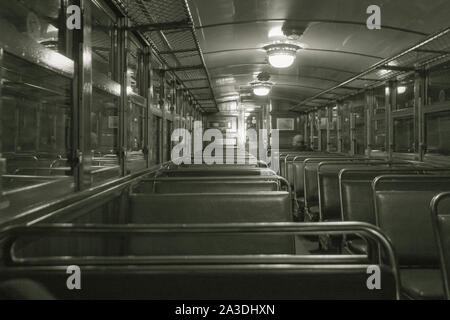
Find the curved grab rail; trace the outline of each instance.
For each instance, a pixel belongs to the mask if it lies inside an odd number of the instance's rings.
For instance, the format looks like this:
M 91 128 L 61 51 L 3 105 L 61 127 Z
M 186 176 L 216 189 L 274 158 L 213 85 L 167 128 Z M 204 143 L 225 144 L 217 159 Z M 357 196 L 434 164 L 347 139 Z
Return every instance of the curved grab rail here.
M 432 217 L 433 228 L 440 257 L 441 263 L 441 271 L 443 279 L 444 291 L 446 299 L 450 300 L 450 289 L 449 276 L 450 261 L 447 261 L 446 257 L 447 255 L 444 246 L 441 233 L 441 229 L 439 226 L 440 223 L 439 218 L 439 211 L 438 213 L 439 204 L 445 199 L 450 199 L 450 192 L 442 192 L 433 197 L 430 203 L 430 209 Z
M 102 236 L 166 234 L 232 234 L 239 233 L 250 234 L 303 235 L 334 234 L 358 234 L 381 245 L 385 249 L 396 286 L 396 298 L 400 298 L 399 290 L 400 284 L 398 265 L 392 243 L 382 232 L 378 227 L 366 223 L 354 222 L 340 222 L 338 223 L 241 223 L 219 224 L 166 225 L 86 225 L 64 224 L 42 225 L 35 225 L 31 227 L 21 226 L 15 226 L 6 228 L 1 231 L 3 255 L 7 266 L 23 265 L 28 262 L 23 259 L 17 259 L 14 255 L 14 245 L 19 238 L 26 236 L 46 236 L 53 235 L 57 236 L 66 235 L 89 235 Z M 218 259 L 223 262 L 231 262 L 234 258 L 234 264 L 237 256 L 215 256 L 211 259 L 207 256 L 183 256 L 184 261 L 208 264 Z M 90 257 L 87 261 L 99 264 L 106 264 L 111 263 L 111 259 L 103 259 Z M 125 259 L 116 262 L 138 263 L 139 257 L 125 257 Z M 67 264 L 71 260 L 66 257 L 54 260 Z M 379 255 L 376 262 L 381 265 L 381 255 Z M 39 263 L 36 259 L 33 263 Z

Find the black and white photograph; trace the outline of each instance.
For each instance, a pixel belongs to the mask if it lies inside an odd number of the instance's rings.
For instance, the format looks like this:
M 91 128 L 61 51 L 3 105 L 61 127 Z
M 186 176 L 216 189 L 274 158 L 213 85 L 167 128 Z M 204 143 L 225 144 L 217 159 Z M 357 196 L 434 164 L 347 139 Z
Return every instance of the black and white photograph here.
M 317 301 L 325 305 L 312 308 L 327 309 L 326 303 L 339 301 L 450 300 L 450 0 L 0 0 L 0 308 L 18 300 L 118 301 L 143 300 L 152 306 L 152 319 L 240 318 L 290 319 L 288 309 L 299 312 Z

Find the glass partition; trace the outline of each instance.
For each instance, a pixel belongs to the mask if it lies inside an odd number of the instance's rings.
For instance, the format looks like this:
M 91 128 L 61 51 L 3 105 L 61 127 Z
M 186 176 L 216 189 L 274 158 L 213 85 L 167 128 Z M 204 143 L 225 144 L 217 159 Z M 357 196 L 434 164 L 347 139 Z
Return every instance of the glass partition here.
M 340 109 L 341 126 L 342 152 L 345 153 L 349 153 L 351 148 L 350 141 L 350 111 L 349 106 L 347 103 L 342 105 Z
M 413 75 L 403 80 L 398 82 L 396 88 L 396 106 L 395 110 L 407 109 L 415 107 L 414 106 L 414 75 Z
M 448 61 L 446 64 L 433 68 L 429 73 L 428 77 L 427 100 L 427 104 L 430 105 L 438 103 L 446 103 L 450 102 L 450 64 Z
M 402 118 L 394 119 L 394 152 L 403 153 L 414 153 L 414 121 L 412 116 L 407 118 Z
M 372 124 L 372 139 L 371 143 L 372 147 L 372 150 L 382 151 L 386 151 L 386 116 L 385 112 L 386 102 L 386 86 L 380 86 L 382 87 L 375 88 L 373 92 L 374 96 L 374 103 L 372 117 L 373 115 Z
M 111 16 L 105 8 L 101 7 L 99 3 L 92 4 L 92 55 L 93 81 L 94 88 L 92 94 L 91 121 L 91 127 L 90 142 L 93 158 L 91 172 L 91 182 L 94 186 L 111 179 L 119 177 L 121 173 L 120 164 L 119 128 L 120 122 L 120 112 L 119 114 L 120 103 L 119 96 L 103 88 L 114 87 L 120 89 L 115 72 L 115 64 L 117 57 L 117 28 L 115 18 Z
M 425 129 L 426 135 L 426 152 L 430 154 L 437 154 L 449 156 L 450 154 L 450 111 L 445 111 L 426 115 Z
M 117 41 L 117 33 L 116 22 L 100 7 L 96 5 L 92 5 L 92 67 L 94 72 L 100 73 L 106 76 L 111 80 L 115 80 L 115 68 Z
M 330 119 L 328 120 L 329 122 L 329 143 L 328 147 L 330 152 L 337 152 L 337 121 L 338 111 L 337 107 L 333 107 L 331 110 Z

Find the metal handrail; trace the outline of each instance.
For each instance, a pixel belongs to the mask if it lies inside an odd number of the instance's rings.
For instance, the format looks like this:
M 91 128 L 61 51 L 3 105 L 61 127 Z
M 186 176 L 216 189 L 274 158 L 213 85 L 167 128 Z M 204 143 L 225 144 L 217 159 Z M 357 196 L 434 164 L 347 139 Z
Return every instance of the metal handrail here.
M 396 295 L 399 299 L 400 281 L 398 267 L 394 249 L 390 241 L 378 227 L 366 223 L 348 222 L 338 223 L 246 223 L 212 224 L 172 225 L 82 225 L 69 224 L 37 225 L 31 227 L 17 226 L 5 228 L 0 233 L 3 239 L 2 243 L 3 255 L 7 266 L 15 266 L 27 263 L 26 259 L 17 259 L 14 255 L 14 244 L 21 238 L 27 236 L 39 237 L 52 235 L 59 236 L 66 235 L 87 236 L 91 235 L 102 236 L 168 234 L 185 234 L 189 235 L 208 234 L 254 234 L 295 235 L 342 234 L 358 234 L 381 245 L 385 249 L 394 278 L 396 286 Z M 206 256 L 184 256 L 184 262 L 207 264 L 216 261 L 222 263 L 236 261 L 236 256 L 214 256 L 210 258 Z M 91 257 L 85 261 L 100 264 L 108 264 L 112 260 Z M 118 263 L 125 262 L 129 265 L 137 262 L 140 258 L 133 256 L 118 261 Z M 60 257 L 57 261 L 66 264 L 72 260 L 67 257 Z M 383 264 L 381 254 L 376 259 L 379 265 Z M 38 263 L 38 259 L 34 259 L 33 263 Z M 247 255 L 246 259 L 254 259 Z
M 440 257 L 441 263 L 441 270 L 443 281 L 444 289 L 444 293 L 447 300 L 450 300 L 450 289 L 449 276 L 450 278 L 449 269 L 449 264 L 450 262 L 446 260 L 446 254 L 441 235 L 441 231 L 439 227 L 439 214 L 438 209 L 440 202 L 446 199 L 450 198 L 450 192 L 442 192 L 433 197 L 430 203 L 430 208 L 432 220 L 433 228 Z

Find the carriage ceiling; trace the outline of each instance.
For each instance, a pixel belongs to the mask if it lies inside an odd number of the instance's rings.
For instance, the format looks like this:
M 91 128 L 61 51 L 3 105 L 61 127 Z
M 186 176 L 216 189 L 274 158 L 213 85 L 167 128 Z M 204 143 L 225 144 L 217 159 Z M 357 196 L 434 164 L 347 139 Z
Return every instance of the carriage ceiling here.
M 265 71 L 270 73 L 276 84 L 271 93 L 271 98 L 292 101 L 295 110 L 299 111 L 322 105 L 391 76 L 400 71 L 400 67 L 414 67 L 414 60 L 424 61 L 441 56 L 450 50 L 450 42 L 447 31 L 412 50 L 404 51 L 422 42 L 437 31 L 449 26 L 450 0 L 369 0 L 187 0 L 192 15 L 195 31 L 208 70 L 211 77 L 211 83 L 216 100 L 220 104 L 250 91 L 249 84 L 259 72 Z M 275 69 L 269 65 L 263 47 L 274 39 L 273 35 L 285 22 L 306 29 L 298 41 L 302 44 L 303 49 L 299 50 L 294 65 L 287 69 Z M 382 30 L 369 30 L 366 25 L 367 7 L 374 4 L 381 6 Z M 397 70 L 379 70 L 382 65 L 396 66 Z M 143 1 L 151 3 L 156 1 Z
M 131 21 L 131 28 L 136 31 L 142 33 L 152 46 L 159 56 L 166 64 L 166 70 L 173 72 L 180 83 L 189 91 L 191 96 L 204 112 L 217 112 L 217 106 L 211 84 L 210 79 L 198 41 L 189 7 L 185 0 L 114 0 L 115 3 L 127 14 Z

